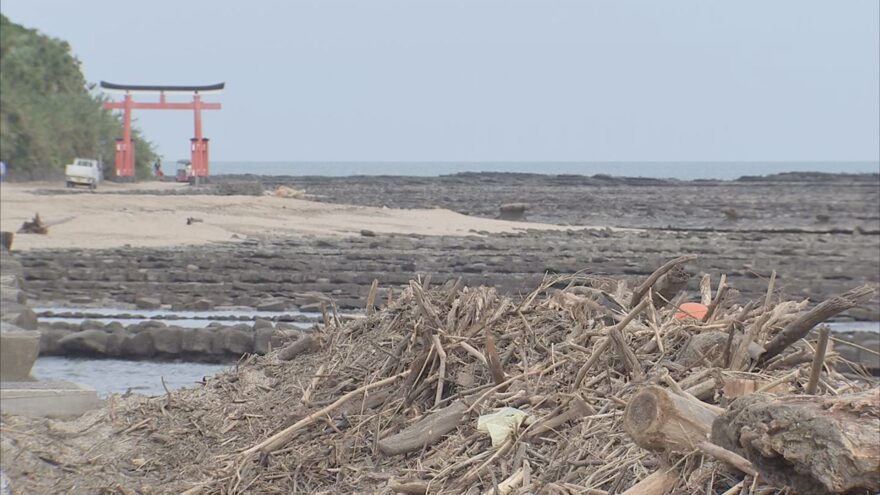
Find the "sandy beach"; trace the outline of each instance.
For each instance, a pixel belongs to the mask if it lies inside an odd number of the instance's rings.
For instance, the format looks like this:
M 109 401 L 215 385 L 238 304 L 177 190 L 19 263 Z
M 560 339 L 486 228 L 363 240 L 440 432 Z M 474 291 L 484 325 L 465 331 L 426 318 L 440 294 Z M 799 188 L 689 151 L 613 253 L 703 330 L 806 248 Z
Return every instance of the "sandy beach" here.
M 476 232 L 499 233 L 522 231 L 526 229 L 550 230 L 580 229 L 584 226 L 563 226 L 544 223 L 504 221 L 465 215 L 441 208 L 390 208 L 334 204 L 270 196 L 229 196 L 174 194 L 157 194 L 184 190 L 190 186 L 164 182 L 145 182 L 133 184 L 120 184 L 104 182 L 95 194 L 84 190 L 68 191 L 54 183 L 3 184 L 0 192 L 0 229 L 14 232 L 37 212 L 50 228 L 48 235 L 22 235 L 15 237 L 16 250 L 73 248 L 88 249 L 122 247 L 163 247 L 193 245 L 284 235 L 344 236 L 357 235 L 363 230 L 386 234 L 412 234 L 438 236 L 466 236 Z M 186 221 L 190 216 L 204 221 L 188 225 Z

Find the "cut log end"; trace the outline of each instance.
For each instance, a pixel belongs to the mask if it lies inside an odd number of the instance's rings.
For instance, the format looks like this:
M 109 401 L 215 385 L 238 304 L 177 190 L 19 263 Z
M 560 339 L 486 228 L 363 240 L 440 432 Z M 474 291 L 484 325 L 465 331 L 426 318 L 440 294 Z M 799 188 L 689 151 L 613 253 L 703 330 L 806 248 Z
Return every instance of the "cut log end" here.
M 633 426 L 633 428 L 644 428 L 653 424 L 657 419 L 661 406 L 657 395 L 650 393 L 639 393 L 627 404 L 625 421 Z
M 644 388 L 631 398 L 624 413 L 624 427 L 629 435 L 639 446 L 658 453 L 690 451 L 706 439 L 716 414 L 700 403 L 674 394 L 667 390 L 657 386 L 650 386 Z

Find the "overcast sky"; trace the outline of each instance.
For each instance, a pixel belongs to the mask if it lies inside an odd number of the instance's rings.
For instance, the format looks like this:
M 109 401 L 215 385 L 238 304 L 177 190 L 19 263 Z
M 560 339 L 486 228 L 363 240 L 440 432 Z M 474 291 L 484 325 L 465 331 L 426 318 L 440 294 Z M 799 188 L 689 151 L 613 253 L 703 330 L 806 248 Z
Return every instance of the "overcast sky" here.
M 378 161 L 880 161 L 880 4 L 877 0 L 821 1 L 480 1 L 235 1 L 3 0 L 0 10 L 13 21 L 70 42 L 88 80 L 135 84 L 204 84 L 226 81 L 227 91 L 209 99 L 222 102 L 223 109 L 205 114 L 205 135 L 211 139 L 211 160 Z M 191 112 L 137 111 L 138 124 L 168 160 L 186 157 L 192 130 Z

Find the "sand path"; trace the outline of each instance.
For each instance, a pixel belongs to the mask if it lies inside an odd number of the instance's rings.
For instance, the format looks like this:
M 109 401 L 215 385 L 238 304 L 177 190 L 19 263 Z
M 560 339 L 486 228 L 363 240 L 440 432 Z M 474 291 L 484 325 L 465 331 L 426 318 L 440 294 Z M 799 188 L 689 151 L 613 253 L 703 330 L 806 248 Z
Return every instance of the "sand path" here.
M 525 229 L 561 230 L 587 228 L 582 226 L 563 226 L 539 223 L 506 221 L 467 216 L 445 209 L 393 209 L 332 204 L 270 196 L 165 195 L 149 194 L 112 194 L 129 190 L 185 188 L 189 186 L 170 183 L 144 182 L 136 184 L 103 183 L 95 194 L 85 191 L 69 193 L 55 183 L 2 184 L 0 188 L 0 229 L 14 232 L 37 212 L 50 227 L 49 235 L 17 235 L 13 247 L 22 250 L 44 248 L 108 248 L 125 246 L 152 247 L 201 244 L 273 235 L 300 235 L 337 236 L 358 235 L 365 229 L 380 233 L 405 233 L 429 235 L 472 235 L 476 232 L 509 232 Z M 203 222 L 186 225 L 187 217 L 199 217 Z M 45 194 L 46 190 L 55 190 L 58 194 Z

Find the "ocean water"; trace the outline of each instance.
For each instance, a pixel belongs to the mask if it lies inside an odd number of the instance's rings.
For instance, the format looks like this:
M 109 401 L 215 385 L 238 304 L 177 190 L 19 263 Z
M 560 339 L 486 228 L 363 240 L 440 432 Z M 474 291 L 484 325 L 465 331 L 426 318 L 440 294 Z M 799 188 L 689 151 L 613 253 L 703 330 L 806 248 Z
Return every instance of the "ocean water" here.
M 685 180 L 706 179 L 732 180 L 744 176 L 755 176 L 789 172 L 868 173 L 880 173 L 880 162 L 863 161 L 837 162 L 609 162 L 319 162 L 253 161 L 213 161 L 210 166 L 211 175 L 238 174 L 308 176 L 394 175 L 413 176 L 437 176 L 468 172 L 493 172 L 591 175 L 602 174 L 631 177 L 666 178 Z

